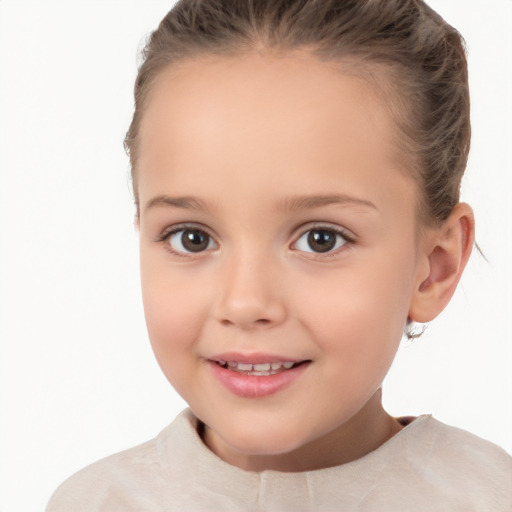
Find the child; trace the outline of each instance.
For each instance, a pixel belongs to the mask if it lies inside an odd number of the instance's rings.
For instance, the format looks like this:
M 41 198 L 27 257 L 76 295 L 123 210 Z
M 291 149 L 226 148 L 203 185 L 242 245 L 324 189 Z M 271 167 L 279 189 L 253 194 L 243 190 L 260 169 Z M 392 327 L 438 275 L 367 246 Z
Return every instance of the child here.
M 415 322 L 430 322 L 443 310 L 453 294 L 475 242 L 472 208 L 459 201 L 460 181 L 466 165 L 470 135 L 467 71 L 462 41 L 458 33 L 420 0 L 236 0 L 181 0 L 164 19 L 146 47 L 135 88 L 136 109 L 126 140 L 132 166 L 140 242 L 142 288 L 147 326 L 155 355 L 169 381 L 191 406 L 153 440 L 89 466 L 60 486 L 49 503 L 47 511 L 296 511 L 307 510 L 400 511 L 510 511 L 512 507 L 512 458 L 498 447 L 428 416 L 393 418 L 381 406 L 381 386 L 404 332 L 411 336 Z

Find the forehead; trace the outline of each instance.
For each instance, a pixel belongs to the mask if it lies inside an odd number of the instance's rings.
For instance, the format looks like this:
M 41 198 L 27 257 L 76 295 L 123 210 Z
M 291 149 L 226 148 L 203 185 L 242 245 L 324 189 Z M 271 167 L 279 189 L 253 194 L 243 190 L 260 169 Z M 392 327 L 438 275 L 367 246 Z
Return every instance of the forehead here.
M 253 191 L 264 185 L 294 187 L 316 187 L 322 179 L 324 188 L 338 185 L 341 176 L 352 189 L 369 187 L 370 182 L 356 178 L 369 178 L 376 191 L 392 175 L 408 182 L 398 170 L 401 164 L 393 139 L 396 129 L 386 105 L 368 82 L 352 74 L 345 73 L 333 64 L 322 62 L 305 53 L 283 55 L 254 55 L 191 60 L 163 71 L 153 85 L 141 123 L 137 174 L 141 199 L 160 192 L 153 186 L 182 187 L 184 193 L 196 193 L 197 187 L 215 175 L 216 183 L 232 189 L 236 185 Z M 359 195 L 362 190 L 350 190 Z

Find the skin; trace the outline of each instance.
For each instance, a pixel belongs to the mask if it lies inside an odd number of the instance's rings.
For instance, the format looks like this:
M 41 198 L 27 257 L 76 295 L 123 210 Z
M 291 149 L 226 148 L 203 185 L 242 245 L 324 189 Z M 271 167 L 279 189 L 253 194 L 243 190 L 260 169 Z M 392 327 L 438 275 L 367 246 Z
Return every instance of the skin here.
M 195 59 L 162 72 L 153 86 L 140 129 L 138 181 L 141 276 L 146 320 L 152 347 L 163 372 L 205 426 L 203 438 L 207 446 L 223 460 L 247 470 L 303 471 L 333 466 L 354 460 L 377 448 L 401 429 L 397 421 L 386 413 L 381 404 L 381 384 L 395 356 L 408 317 L 426 322 L 438 314 L 452 295 L 470 251 L 473 229 L 471 209 L 460 204 L 444 225 L 435 229 L 417 225 L 418 186 L 404 170 L 406 158 L 400 158 L 392 141 L 396 133 L 392 115 L 368 84 L 306 54 L 275 55 L 267 54 Z M 273 354 L 285 360 L 310 360 L 306 370 L 287 388 L 267 397 L 245 398 L 232 394 L 214 378 L 207 360 L 226 351 Z M 165 236 L 186 223 L 208 234 L 210 242 L 204 251 L 189 253 L 179 244 L 180 236 Z M 313 228 L 328 230 L 337 240 L 337 248 L 325 253 L 314 252 L 307 242 L 307 235 Z M 345 238 L 332 232 L 333 228 L 347 234 Z M 297 197 L 317 200 L 296 201 Z

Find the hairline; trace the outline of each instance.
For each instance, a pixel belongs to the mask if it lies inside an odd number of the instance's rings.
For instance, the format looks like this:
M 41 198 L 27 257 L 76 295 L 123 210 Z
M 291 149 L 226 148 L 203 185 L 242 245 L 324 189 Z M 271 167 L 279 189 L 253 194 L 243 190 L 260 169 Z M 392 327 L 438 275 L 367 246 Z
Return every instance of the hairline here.
M 143 94 L 137 97 L 139 116 L 136 136 L 130 150 L 132 188 L 138 217 L 140 210 L 137 189 L 137 167 L 140 136 L 139 131 L 149 102 L 156 84 L 162 77 L 177 74 L 189 65 L 231 58 L 237 59 L 253 55 L 267 55 L 285 58 L 304 55 L 313 58 L 322 63 L 343 74 L 357 78 L 365 82 L 376 97 L 381 100 L 389 114 L 395 127 L 392 139 L 395 149 L 397 170 L 404 175 L 412 178 L 417 188 L 417 223 L 430 227 L 436 221 L 429 215 L 421 178 L 421 163 L 416 155 L 413 139 L 408 133 L 411 123 L 410 119 L 412 107 L 412 100 L 402 98 L 407 95 L 398 93 L 393 86 L 394 74 L 403 67 L 399 62 L 384 61 L 368 53 L 364 54 L 347 48 L 345 55 L 322 51 L 321 45 L 308 45 L 294 46 L 283 44 L 274 44 L 265 46 L 263 42 L 259 45 L 240 45 L 222 49 L 198 47 L 173 59 L 169 57 L 157 66 L 142 88 Z M 408 89 L 405 84 L 401 87 L 401 93 Z M 129 146 L 125 138 L 125 147 Z

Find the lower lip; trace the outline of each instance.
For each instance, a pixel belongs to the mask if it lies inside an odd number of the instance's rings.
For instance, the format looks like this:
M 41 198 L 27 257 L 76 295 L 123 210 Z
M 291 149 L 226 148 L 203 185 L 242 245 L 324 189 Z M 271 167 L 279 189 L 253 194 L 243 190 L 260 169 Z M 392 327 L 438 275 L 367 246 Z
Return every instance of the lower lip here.
M 212 361 L 207 361 L 214 375 L 220 383 L 235 395 L 246 398 L 259 398 L 269 396 L 278 392 L 290 385 L 300 377 L 309 365 L 309 361 L 298 366 L 282 372 L 273 375 L 265 376 L 248 375 L 227 369 Z

